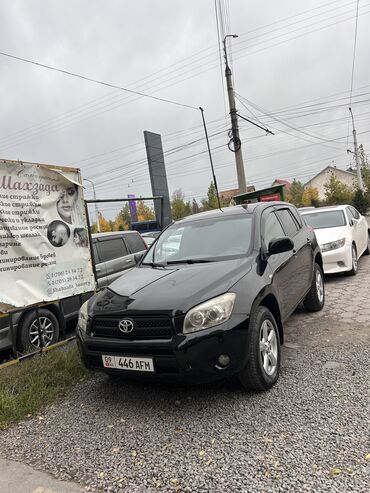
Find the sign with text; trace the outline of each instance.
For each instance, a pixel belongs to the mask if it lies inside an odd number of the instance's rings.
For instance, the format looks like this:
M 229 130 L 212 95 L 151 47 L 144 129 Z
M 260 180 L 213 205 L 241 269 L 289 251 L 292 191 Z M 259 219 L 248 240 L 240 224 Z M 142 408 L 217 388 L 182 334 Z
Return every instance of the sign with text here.
M 52 301 L 94 290 L 95 284 L 89 245 L 89 241 L 81 180 L 78 170 L 73 169 L 35 164 L 0 160 L 0 312 L 5 312 L 13 309 L 47 301 Z

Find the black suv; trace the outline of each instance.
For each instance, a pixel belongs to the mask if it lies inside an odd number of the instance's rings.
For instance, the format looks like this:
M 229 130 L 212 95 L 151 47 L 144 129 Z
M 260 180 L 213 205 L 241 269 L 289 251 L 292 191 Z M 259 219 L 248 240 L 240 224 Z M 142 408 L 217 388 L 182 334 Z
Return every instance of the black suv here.
M 286 203 L 273 202 L 243 205 L 197 214 L 174 223 L 165 230 L 138 264 L 115 282 L 95 295 L 81 307 L 77 332 L 80 352 L 85 365 L 90 369 L 103 370 L 109 374 L 146 379 L 175 379 L 192 383 L 201 383 L 236 374 L 247 389 L 266 390 L 278 380 L 280 365 L 280 347 L 284 338 L 283 323 L 302 301 L 308 311 L 320 311 L 324 304 L 324 289 L 321 254 L 313 230 L 305 225 L 295 207 Z

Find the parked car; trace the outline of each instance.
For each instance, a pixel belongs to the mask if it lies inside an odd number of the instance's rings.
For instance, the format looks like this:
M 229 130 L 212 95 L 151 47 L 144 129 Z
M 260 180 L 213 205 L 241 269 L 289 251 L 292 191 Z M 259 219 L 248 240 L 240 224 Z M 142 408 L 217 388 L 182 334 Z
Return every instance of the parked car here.
M 106 288 L 97 293 L 81 307 L 77 331 L 78 344 L 82 359 L 87 368 L 130 378 L 151 379 L 171 379 L 194 383 L 206 382 L 236 374 L 246 388 L 257 390 L 269 389 L 278 380 L 280 365 L 280 347 L 284 339 L 284 322 L 302 301 L 308 311 L 320 311 L 324 304 L 324 288 L 322 268 L 322 256 L 313 230 L 305 225 L 295 207 L 286 203 L 273 202 L 252 204 L 205 212 L 182 219 L 167 228 L 137 266 Z M 180 236 L 179 249 L 169 251 L 168 246 L 175 236 Z
M 147 233 L 141 233 L 141 235 L 143 238 L 147 246 L 150 247 L 155 241 L 160 234 L 160 232 L 149 232 Z
M 123 232 L 99 233 L 92 235 L 92 244 L 98 282 L 98 287 L 108 286 L 113 281 L 119 277 L 127 270 L 133 267 L 137 262 L 135 255 L 140 255 L 145 252 L 147 248 L 139 233 L 135 231 L 127 231 Z M 39 309 L 40 326 L 44 337 L 44 345 L 48 346 L 58 341 L 61 325 L 77 319 L 78 314 L 81 303 L 91 296 L 90 293 L 63 299 L 59 302 L 48 304 Z M 18 351 L 23 352 L 31 348 L 36 348 L 40 346 L 37 318 L 35 309 L 26 309 L 12 315 L 14 334 Z M 0 318 L 0 351 L 12 348 L 12 341 L 9 316 Z
M 342 272 L 347 272 L 353 275 L 357 274 L 358 264 L 358 260 L 362 254 L 370 254 L 370 229 L 365 217 L 360 214 L 353 206 L 347 205 L 325 207 L 307 211 L 302 211 L 301 214 L 307 224 L 314 228 L 323 256 L 324 273 L 328 274 Z

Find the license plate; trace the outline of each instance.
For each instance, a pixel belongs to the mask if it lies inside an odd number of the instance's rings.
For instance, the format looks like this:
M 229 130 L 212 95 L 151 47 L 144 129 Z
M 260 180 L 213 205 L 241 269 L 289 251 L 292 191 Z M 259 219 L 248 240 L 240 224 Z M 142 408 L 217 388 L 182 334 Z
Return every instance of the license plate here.
M 120 356 L 102 355 L 103 366 L 106 368 L 110 368 L 117 369 L 133 371 L 150 372 L 154 372 L 153 358 L 141 358 L 124 356 Z

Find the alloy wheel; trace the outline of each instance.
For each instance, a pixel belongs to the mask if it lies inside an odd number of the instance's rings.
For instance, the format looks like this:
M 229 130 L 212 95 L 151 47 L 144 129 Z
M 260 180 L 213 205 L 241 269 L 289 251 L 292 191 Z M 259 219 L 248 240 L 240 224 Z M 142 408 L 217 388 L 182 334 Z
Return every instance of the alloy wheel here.
M 264 320 L 261 326 L 260 331 L 260 355 L 263 368 L 266 374 L 270 376 L 273 375 L 277 368 L 278 360 L 278 342 L 277 337 L 276 330 L 273 324 L 270 320 Z
M 39 335 L 38 324 L 37 317 L 30 326 L 29 333 L 29 339 L 31 344 L 35 347 L 40 348 L 40 334 L 43 339 L 43 346 L 45 347 L 49 346 L 52 342 L 55 334 L 55 328 L 53 322 L 48 317 L 44 316 L 40 316 L 39 319 L 40 329 L 40 333 Z
M 323 302 L 324 296 L 324 284 L 321 272 L 318 270 L 316 270 L 316 286 L 318 298 L 321 304 Z

